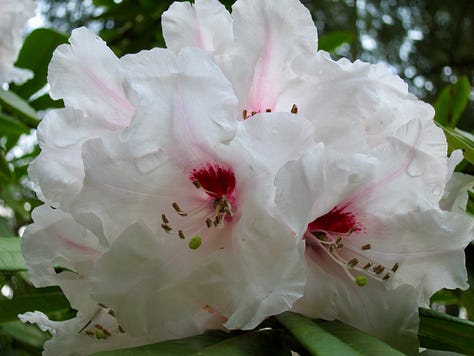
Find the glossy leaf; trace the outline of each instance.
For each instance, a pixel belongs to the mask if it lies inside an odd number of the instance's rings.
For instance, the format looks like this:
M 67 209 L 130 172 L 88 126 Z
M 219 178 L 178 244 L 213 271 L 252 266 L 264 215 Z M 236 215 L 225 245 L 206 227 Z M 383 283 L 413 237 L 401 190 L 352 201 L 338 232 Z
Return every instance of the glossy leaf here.
M 362 355 L 357 349 L 350 346 L 334 335 L 326 330 L 315 322 L 300 315 L 290 312 L 286 312 L 277 316 L 276 317 L 279 322 L 292 333 L 302 346 L 312 355 L 322 356 L 339 355 Z
M 70 306 L 68 301 L 62 292 L 56 288 L 41 288 L 43 289 L 38 289 L 33 293 L 14 297 L 10 300 L 0 300 L 0 324 L 18 320 L 17 315 L 29 311 L 33 311 L 37 310 L 49 315 L 54 313 L 65 312 L 69 310 Z
M 6 91 L 0 88 L 0 105 L 5 107 L 9 111 L 18 114 L 20 118 L 24 120 L 24 122 L 32 127 L 36 127 L 39 121 L 36 114 L 35 110 L 23 99 L 11 91 Z
M 367 334 L 355 328 L 338 321 L 318 321 L 319 326 L 323 328 L 326 331 L 332 334 L 352 348 L 364 355 L 403 356 L 400 352 L 377 338 Z
M 468 354 L 474 354 L 474 322 L 458 318 L 428 309 L 420 308 L 419 311 L 420 318 L 419 335 L 421 346 L 431 349 L 435 349 L 458 352 Z
M 1 131 L 3 137 L 3 135 L 8 135 L 12 133 L 17 134 L 29 133 L 29 127 L 23 124 L 21 121 L 14 117 L 5 114 L 0 112 L 0 133 Z
M 54 49 L 61 44 L 67 42 L 67 36 L 50 29 L 41 28 L 35 30 L 28 35 L 25 40 L 17 60 L 16 65 L 18 67 L 30 69 L 34 72 L 34 77 L 21 86 L 17 86 L 11 85 L 14 91 L 24 98 L 28 99 L 46 85 L 47 81 L 47 73 L 48 65 L 51 59 Z
M 13 271 L 26 270 L 26 264 L 24 259 L 21 253 L 20 242 L 20 238 L 14 237 L 2 237 L 0 240 L 0 271 Z
M 450 128 L 454 128 L 457 124 L 461 116 L 464 111 L 469 100 L 470 91 L 471 87 L 468 78 L 465 76 L 461 76 L 455 84 L 450 84 L 443 88 L 434 105 L 436 113 L 435 116 L 435 121 Z
M 20 321 L 13 321 L 2 325 L 3 332 L 15 339 L 25 344 L 38 348 L 43 346 L 44 342 L 49 339 L 49 334 L 41 331 L 35 325 L 29 324 L 25 324 Z
M 338 47 L 344 44 L 353 42 L 354 38 L 354 34 L 350 32 L 336 31 L 320 37 L 318 41 L 318 46 L 319 50 L 324 50 L 331 53 L 335 51 Z
M 474 163 L 474 136 L 466 131 L 461 130 L 457 128 L 452 129 L 438 124 L 443 130 L 446 136 L 450 152 L 456 149 L 462 149 L 464 153 L 464 158 L 473 165 Z

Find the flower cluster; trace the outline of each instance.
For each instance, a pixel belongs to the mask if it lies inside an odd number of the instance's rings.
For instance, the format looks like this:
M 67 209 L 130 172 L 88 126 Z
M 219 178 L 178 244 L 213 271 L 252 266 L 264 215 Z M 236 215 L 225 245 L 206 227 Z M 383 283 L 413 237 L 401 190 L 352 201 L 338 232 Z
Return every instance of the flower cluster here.
M 0 0 L 0 84 L 4 83 L 13 82 L 20 84 L 31 78 L 32 74 L 29 70 L 17 68 L 12 65 L 16 60 L 23 41 L 22 34 L 22 30 L 27 20 L 33 16 L 35 7 L 34 3 L 30 0 Z
M 175 2 L 163 16 L 163 31 L 167 46 L 117 58 L 104 43 L 84 28 L 74 30 L 68 44 L 58 47 L 49 66 L 51 97 L 64 100 L 65 108 L 49 112 L 39 126 L 38 137 L 42 151 L 29 170 L 44 205 L 36 209 L 21 245 L 35 286 L 59 285 L 78 312 L 75 319 L 55 323 L 39 312 L 23 314 L 19 317 L 52 332 L 53 338 L 44 345 L 49 354 L 84 353 L 126 347 L 197 334 L 208 328 L 253 329 L 268 317 L 290 309 L 314 318 L 337 319 L 366 331 L 409 353 L 417 349 L 417 307 L 428 303 L 431 295 L 441 288 L 467 288 L 463 249 L 471 241 L 474 224 L 463 212 L 469 178 L 452 172 L 463 154 L 454 151 L 449 159 L 445 137 L 433 121 L 433 109 L 407 92 L 407 85 L 384 66 L 330 59 L 327 53 L 317 50 L 317 32 L 308 10 L 298 0 L 237 0 L 231 14 L 216 0 L 196 0 L 194 4 Z

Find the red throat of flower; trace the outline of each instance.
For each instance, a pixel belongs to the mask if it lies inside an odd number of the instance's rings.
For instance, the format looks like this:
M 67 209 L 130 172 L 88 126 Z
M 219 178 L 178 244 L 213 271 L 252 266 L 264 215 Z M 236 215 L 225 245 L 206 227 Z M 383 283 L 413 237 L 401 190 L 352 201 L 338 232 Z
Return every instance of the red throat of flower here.
M 232 200 L 236 182 L 233 170 L 230 168 L 223 167 L 217 164 L 208 164 L 204 167 L 199 169 L 194 169 L 189 176 L 190 180 L 199 188 L 201 188 L 205 191 L 207 195 L 213 199 L 221 199 L 222 197 L 226 197 Z
M 361 230 L 359 226 L 353 213 L 349 211 L 345 210 L 345 207 L 334 207 L 331 211 L 320 217 L 315 220 L 308 225 L 308 230 L 311 232 L 329 232 L 335 234 L 345 234 L 353 232 L 357 232 Z

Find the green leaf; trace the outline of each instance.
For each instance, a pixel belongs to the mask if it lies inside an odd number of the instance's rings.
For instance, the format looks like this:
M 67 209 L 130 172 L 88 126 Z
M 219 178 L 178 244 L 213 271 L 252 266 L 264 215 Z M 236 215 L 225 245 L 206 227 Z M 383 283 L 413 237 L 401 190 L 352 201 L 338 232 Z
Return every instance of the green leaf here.
M 468 354 L 474 354 L 474 323 L 470 321 L 458 318 L 428 309 L 419 308 L 420 322 L 418 335 L 420 340 L 421 346 L 431 349 L 435 349 L 458 352 Z
M 0 112 L 0 131 L 2 134 L 2 136 L 6 134 L 12 133 L 17 134 L 29 133 L 30 130 L 28 126 L 24 125 L 21 121 L 13 117 Z
M 39 121 L 36 114 L 35 110 L 23 99 L 11 91 L 6 91 L 0 88 L 0 105 L 5 107 L 6 109 L 19 115 L 24 121 L 26 123 L 32 127 L 36 127 Z
M 204 348 L 218 343 L 232 336 L 233 335 L 222 331 L 208 331 L 201 335 L 176 340 L 172 340 L 148 345 L 120 350 L 99 352 L 94 354 L 94 356 L 122 356 L 145 355 L 187 355 L 194 354 Z
M 11 85 L 14 91 L 24 98 L 28 99 L 46 85 L 47 81 L 47 75 L 48 65 L 51 59 L 53 51 L 55 50 L 58 45 L 67 42 L 67 36 L 50 29 L 41 28 L 35 30 L 28 35 L 25 40 L 22 48 L 19 54 L 16 64 L 17 67 L 26 68 L 32 70 L 35 74 L 33 78 L 20 86 Z
M 42 347 L 45 341 L 46 341 L 50 338 L 49 334 L 45 333 L 38 329 L 35 325 L 29 324 L 25 324 L 20 321 L 13 321 L 15 322 L 4 323 L 2 326 L 2 330 L 7 334 L 17 340 L 25 344 L 38 348 Z
M 318 46 L 319 50 L 324 50 L 331 53 L 335 51 L 338 47 L 344 44 L 353 42 L 354 38 L 354 34 L 350 32 L 342 31 L 336 31 L 323 36 L 319 38 L 318 42 Z
M 464 153 L 464 159 L 465 159 L 472 164 L 474 164 L 474 136 L 468 132 L 461 130 L 457 128 L 452 129 L 444 126 L 438 123 L 438 125 L 442 128 L 447 139 L 449 150 L 450 152 L 456 149 L 462 149 Z
M 153 355 L 180 355 L 221 356 L 221 355 L 232 356 L 291 356 L 291 351 L 285 340 L 278 331 L 263 330 L 243 333 L 227 333 L 220 331 L 215 331 L 207 332 L 202 335 L 176 340 L 167 341 L 139 347 L 120 350 L 101 352 L 94 354 L 94 356 L 124 356 Z
M 397 350 L 373 336 L 367 334 L 355 328 L 338 321 L 318 321 L 318 324 L 326 331 L 332 334 L 352 348 L 364 355 L 370 355 L 399 356 L 403 356 L 403 354 Z
M 470 88 L 470 84 L 468 78 L 465 76 L 461 76 L 455 84 L 450 84 L 443 88 L 434 105 L 436 113 L 435 116 L 435 121 L 446 127 L 453 128 L 456 126 L 469 100 Z
M 21 252 L 20 242 L 20 238 L 14 237 L 2 237 L 0 240 L 0 271 L 17 271 L 26 270 L 26 264 Z
M 57 313 L 69 311 L 71 309 L 68 301 L 62 292 L 56 288 L 43 288 L 34 290 L 31 294 L 16 296 L 10 300 L 0 300 L 0 324 L 17 320 L 17 315 L 29 311 L 33 311 L 37 310 L 49 315 Z
M 63 100 L 53 100 L 50 96 L 49 94 L 45 94 L 30 102 L 31 106 L 37 110 L 44 110 L 52 108 L 63 108 L 64 106 Z
M 330 356 L 335 355 L 362 355 L 356 349 L 350 346 L 340 339 L 326 330 L 315 322 L 300 315 L 290 312 L 286 312 L 277 316 L 276 315 L 277 320 L 292 333 L 302 346 L 312 355 L 322 356 L 326 355 Z

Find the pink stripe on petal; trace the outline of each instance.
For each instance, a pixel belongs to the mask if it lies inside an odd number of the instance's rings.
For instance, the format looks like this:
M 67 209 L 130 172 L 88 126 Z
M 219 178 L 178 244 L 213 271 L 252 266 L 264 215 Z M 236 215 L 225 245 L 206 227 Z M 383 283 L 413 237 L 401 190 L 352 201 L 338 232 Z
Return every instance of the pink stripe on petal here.
M 93 255 L 98 256 L 102 254 L 98 251 L 89 247 L 80 244 L 70 240 L 60 235 L 56 236 L 60 241 L 64 243 L 69 247 L 73 249 L 75 249 L 90 255 Z

